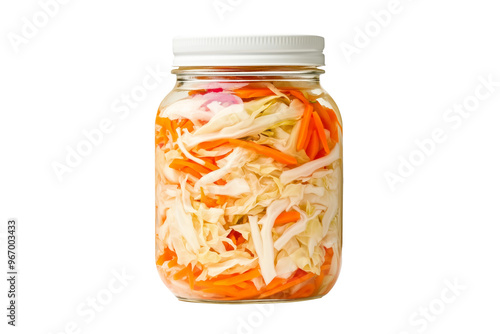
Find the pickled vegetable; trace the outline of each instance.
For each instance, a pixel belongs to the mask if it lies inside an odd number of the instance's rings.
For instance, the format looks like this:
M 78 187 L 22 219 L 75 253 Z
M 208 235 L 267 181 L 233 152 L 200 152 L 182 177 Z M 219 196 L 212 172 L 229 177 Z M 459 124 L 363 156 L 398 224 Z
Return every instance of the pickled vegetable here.
M 342 168 L 341 151 L 342 130 L 337 110 L 319 95 L 305 89 L 276 86 L 270 83 L 226 85 L 188 91 L 183 98 L 159 109 L 156 120 L 156 236 L 157 240 L 156 261 L 158 270 L 165 284 L 180 298 L 192 300 L 236 301 L 303 299 L 321 296 L 331 289 L 339 273 L 341 245 L 341 199 Z

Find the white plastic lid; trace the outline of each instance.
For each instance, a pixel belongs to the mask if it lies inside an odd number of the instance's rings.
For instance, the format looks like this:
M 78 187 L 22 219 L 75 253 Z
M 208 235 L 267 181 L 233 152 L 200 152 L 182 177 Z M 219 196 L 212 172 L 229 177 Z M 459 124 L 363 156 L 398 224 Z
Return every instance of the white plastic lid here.
M 230 36 L 208 37 L 181 37 L 173 39 L 174 66 L 255 66 L 262 65 L 277 66 L 281 65 L 310 66 L 324 66 L 324 38 L 319 36 L 297 35 L 258 36 Z

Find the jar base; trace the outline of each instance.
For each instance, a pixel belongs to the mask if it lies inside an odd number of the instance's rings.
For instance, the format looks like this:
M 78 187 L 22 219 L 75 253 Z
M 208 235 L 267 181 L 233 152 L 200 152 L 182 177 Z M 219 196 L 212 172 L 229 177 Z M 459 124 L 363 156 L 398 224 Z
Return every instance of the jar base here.
M 253 304 L 276 303 L 287 303 L 307 301 L 321 298 L 325 295 L 318 295 L 320 296 L 315 296 L 303 298 L 295 299 L 259 299 L 237 300 L 210 300 L 196 299 L 180 297 L 176 296 L 179 301 L 194 303 L 211 304 Z

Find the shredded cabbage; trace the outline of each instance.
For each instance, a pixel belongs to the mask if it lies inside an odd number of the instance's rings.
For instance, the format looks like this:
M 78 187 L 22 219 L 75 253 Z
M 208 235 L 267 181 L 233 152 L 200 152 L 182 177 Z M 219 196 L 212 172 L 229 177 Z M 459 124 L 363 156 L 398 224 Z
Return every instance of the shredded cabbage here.
M 322 282 L 311 294 L 326 290 L 325 285 L 332 283 L 340 265 L 341 229 L 342 138 L 339 124 L 337 139 L 326 121 L 324 130 L 330 153 L 311 153 L 307 146 L 299 147 L 304 135 L 313 135 L 304 130 L 304 112 L 319 100 L 310 102 L 311 106 L 306 106 L 308 99 L 318 99 L 323 95 L 322 90 L 307 95 L 304 91 L 281 89 L 272 84 L 211 83 L 168 105 L 160 107 L 158 118 L 168 118 L 170 123 L 157 123 L 156 128 L 157 136 L 166 139 L 157 144 L 155 153 L 157 261 L 163 256 L 166 261 L 157 263 L 165 280 L 175 290 L 196 298 L 212 298 L 230 300 L 235 296 L 220 296 L 222 287 L 212 282 L 244 275 L 247 279 L 231 286 L 232 291 L 257 291 L 264 294 L 258 298 L 290 298 L 311 285 L 311 279 L 286 290 L 267 296 L 267 286 L 278 287 L 306 275 Z M 304 93 L 304 99 L 296 98 Z M 284 154 L 289 159 L 280 159 Z

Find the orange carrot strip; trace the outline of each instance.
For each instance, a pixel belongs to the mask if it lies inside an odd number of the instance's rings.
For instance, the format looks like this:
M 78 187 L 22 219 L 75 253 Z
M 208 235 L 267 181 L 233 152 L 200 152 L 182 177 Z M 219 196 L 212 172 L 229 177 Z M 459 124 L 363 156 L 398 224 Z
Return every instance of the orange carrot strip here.
M 289 296 L 288 295 L 288 299 L 294 299 L 305 298 L 309 297 L 313 294 L 316 289 L 316 288 L 315 284 L 311 283 L 308 283 L 293 294 Z
M 295 222 L 299 220 L 300 218 L 300 213 L 295 211 L 290 211 L 288 212 L 283 212 L 277 217 L 275 221 L 274 226 L 278 226 L 286 224 L 291 222 Z
M 213 207 L 217 206 L 217 204 L 216 200 L 208 197 L 204 194 L 203 188 L 200 188 L 201 196 L 201 202 L 205 204 L 209 207 Z
M 177 258 L 176 258 L 172 259 L 172 260 L 168 262 L 167 266 L 169 267 L 167 268 L 171 268 L 177 265 Z
M 243 282 L 235 284 L 236 287 L 246 290 L 244 289 L 247 289 L 253 288 L 253 285 L 250 283 L 246 282 Z
M 303 93 L 299 91 L 295 90 L 289 90 L 288 93 L 293 96 L 299 99 L 304 105 L 308 105 L 310 103 L 308 99 L 306 99 Z
M 253 298 L 259 295 L 259 291 L 252 285 L 250 285 L 250 287 L 243 290 L 239 291 L 236 297 L 230 297 L 224 298 L 221 300 L 240 300 Z
M 220 196 L 217 196 L 216 204 L 217 202 L 217 204 L 222 206 L 227 200 L 227 196 L 223 195 L 218 195 Z
M 183 167 L 182 170 L 183 172 L 188 173 L 195 177 L 196 178 L 200 179 L 203 176 L 200 173 L 193 169 L 189 167 Z
M 203 89 L 201 90 L 193 90 L 189 91 L 188 95 L 191 96 L 199 94 L 202 94 L 206 92 L 207 91 Z
M 223 145 L 227 143 L 227 139 L 221 139 L 217 140 L 208 142 L 204 142 L 197 145 L 196 148 L 199 149 L 211 150 L 219 146 Z
M 230 297 L 238 297 L 241 291 L 234 287 L 230 286 L 214 286 L 200 290 L 207 293 L 210 293 L 222 295 Z
M 273 148 L 255 143 L 237 139 L 230 139 L 222 139 L 210 142 L 205 142 L 198 145 L 197 148 L 208 149 L 214 148 L 222 145 L 226 143 L 232 144 L 244 148 L 251 150 L 259 154 L 265 155 L 270 157 L 279 162 L 286 164 L 297 164 L 297 160 L 293 157 Z
M 220 179 L 216 181 L 215 180 L 215 184 L 220 185 L 224 185 L 228 183 L 224 180 L 222 179 Z
M 183 119 L 179 121 L 178 126 L 179 127 L 182 129 L 184 125 L 185 125 L 188 120 L 189 119 Z
M 162 266 L 164 262 L 168 261 L 166 259 L 166 258 L 165 254 L 163 254 L 159 256 L 156 262 L 156 263 L 158 266 Z
M 323 149 L 322 149 L 317 153 L 318 154 L 314 157 L 318 159 L 327 155 L 325 150 Z
M 331 264 L 325 264 L 321 266 L 321 270 L 329 271 L 330 267 L 331 269 Z
M 304 149 L 304 145 L 307 137 L 307 132 L 312 112 L 312 106 L 308 104 L 309 105 L 305 105 L 305 110 L 302 118 L 302 122 L 299 131 L 299 135 L 297 145 L 297 151 Z
M 205 162 L 204 167 L 205 167 L 213 171 L 219 169 L 219 167 L 214 164 L 216 162 L 211 158 L 201 157 L 200 159 L 204 161 Z
M 173 141 L 176 141 L 177 139 L 177 134 L 173 129 L 171 120 L 168 118 L 166 118 L 158 117 L 156 123 L 162 126 L 163 127 L 172 135 Z
M 205 281 L 195 281 L 194 284 L 194 290 L 200 290 L 209 288 L 214 287 L 213 282 L 212 280 L 207 280 Z
M 265 288 L 266 290 L 270 290 L 282 285 L 286 283 L 286 279 L 281 278 L 277 277 L 275 277 Z
M 317 131 L 314 131 L 310 142 L 308 147 L 306 149 L 306 153 L 311 160 L 314 160 L 319 150 L 319 139 L 317 133 Z
M 234 246 L 233 246 L 227 242 L 225 241 L 222 242 L 226 250 L 226 251 L 230 251 L 235 250 Z
M 176 280 L 182 279 L 184 277 L 188 274 L 189 268 L 188 266 L 185 267 L 181 269 L 181 270 L 177 272 L 173 275 L 173 279 Z
M 241 233 L 233 229 L 231 229 L 230 234 L 229 232 L 228 237 L 232 240 L 234 244 L 238 246 L 246 241 L 245 240 L 244 238 L 243 238 Z
M 304 144 L 304 147 L 307 148 L 309 144 L 310 140 L 312 137 L 315 127 L 315 126 L 314 122 L 310 120 L 307 132 L 307 136 L 306 140 Z
M 188 129 L 189 132 L 192 132 L 194 129 L 194 125 L 192 121 L 190 120 L 188 120 L 183 127 L 184 128 Z
M 235 285 L 255 278 L 260 276 L 261 275 L 259 270 L 257 269 L 253 269 L 245 273 L 229 278 L 221 280 L 214 281 L 214 285 Z
M 177 255 L 176 253 L 168 248 L 164 248 L 164 253 L 161 255 L 159 257 L 157 261 L 157 265 L 162 265 L 164 262 L 169 261 L 176 257 Z
M 179 170 L 185 167 L 188 167 L 200 173 L 206 174 L 211 172 L 212 171 L 208 168 L 192 161 L 185 160 L 179 159 L 174 159 L 170 165 L 168 166 L 171 168 Z
M 253 98 L 269 96 L 275 95 L 275 93 L 268 88 L 240 88 L 242 89 L 237 89 L 232 92 L 235 95 L 241 98 Z
M 228 139 L 228 142 L 235 145 L 251 150 L 255 151 L 256 153 L 268 156 L 279 162 L 286 164 L 297 164 L 297 160 L 292 156 L 286 154 L 278 150 L 265 146 L 258 144 L 237 139 Z
M 319 116 L 317 112 L 313 112 L 313 120 L 315 124 L 317 132 L 319 136 L 320 141 L 327 154 L 330 153 L 330 149 L 328 146 L 327 140 L 324 127 Z
M 329 115 L 330 119 L 332 120 L 332 124 L 335 125 L 339 125 L 341 129 L 343 129 L 342 128 L 339 121 L 337 116 L 334 110 L 330 108 L 325 107 L 325 109 Z M 336 129 L 336 126 L 335 127 Z
M 333 128 L 333 119 L 331 119 L 328 113 L 324 107 L 318 102 L 316 101 L 313 105 L 321 120 L 324 126 L 330 132 L 330 136 Z
M 238 246 L 242 244 L 247 240 L 245 239 L 244 238 L 244 237 L 240 235 L 237 239 L 236 245 L 238 245 Z
M 259 298 L 260 299 L 268 297 L 283 291 L 303 282 L 304 282 L 311 278 L 315 276 L 315 274 L 311 273 L 309 273 L 305 275 L 298 278 L 293 279 L 287 283 L 265 292 L 260 295 Z

